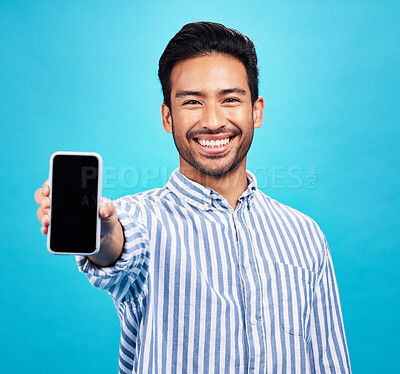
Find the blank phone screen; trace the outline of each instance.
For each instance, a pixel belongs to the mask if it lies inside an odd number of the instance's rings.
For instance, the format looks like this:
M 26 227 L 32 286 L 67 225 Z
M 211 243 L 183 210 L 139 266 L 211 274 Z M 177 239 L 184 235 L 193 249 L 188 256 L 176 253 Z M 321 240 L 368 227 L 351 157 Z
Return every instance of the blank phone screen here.
M 50 249 L 55 252 L 74 253 L 93 253 L 96 248 L 96 231 L 98 211 L 97 205 L 98 187 L 98 176 L 99 162 L 96 156 L 64 155 L 56 155 L 53 159 L 52 186 L 51 194 L 50 241 Z

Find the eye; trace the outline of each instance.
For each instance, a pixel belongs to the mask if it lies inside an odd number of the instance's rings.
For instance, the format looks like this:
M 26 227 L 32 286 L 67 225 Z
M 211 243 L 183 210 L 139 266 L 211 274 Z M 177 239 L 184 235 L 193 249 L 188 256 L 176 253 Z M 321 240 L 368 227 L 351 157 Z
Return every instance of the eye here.
M 228 98 L 224 101 L 230 103 L 235 102 L 239 102 L 241 101 L 235 98 Z
M 191 100 L 184 102 L 184 104 L 182 105 L 190 104 L 188 105 L 201 104 L 196 100 Z

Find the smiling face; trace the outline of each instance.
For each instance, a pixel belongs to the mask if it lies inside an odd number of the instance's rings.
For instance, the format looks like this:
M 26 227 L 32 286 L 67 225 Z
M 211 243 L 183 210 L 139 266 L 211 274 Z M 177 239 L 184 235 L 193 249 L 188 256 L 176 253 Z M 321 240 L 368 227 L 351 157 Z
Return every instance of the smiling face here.
M 264 102 L 260 96 L 252 107 L 251 100 L 251 95 L 247 80 L 247 72 L 241 61 L 230 56 L 213 53 L 179 62 L 171 71 L 171 111 L 163 102 L 162 107 L 163 127 L 168 132 L 172 132 L 175 144 L 180 156 L 180 167 L 185 170 L 187 174 L 200 174 L 216 177 L 223 177 L 240 168 L 246 168 L 246 157 L 253 138 L 254 128 L 261 126 L 263 114 Z

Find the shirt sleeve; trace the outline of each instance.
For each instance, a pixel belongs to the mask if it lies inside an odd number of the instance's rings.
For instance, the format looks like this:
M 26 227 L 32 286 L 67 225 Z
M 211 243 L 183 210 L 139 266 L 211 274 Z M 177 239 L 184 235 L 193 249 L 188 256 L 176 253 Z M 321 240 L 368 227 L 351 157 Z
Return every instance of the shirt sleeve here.
M 141 219 L 140 202 L 129 196 L 118 199 L 113 202 L 118 216 L 124 231 L 125 239 L 124 247 L 120 258 L 113 266 L 107 267 L 101 267 L 96 265 L 85 256 L 76 256 L 76 259 L 79 271 L 86 274 L 91 284 L 95 287 L 107 291 L 115 301 L 120 302 L 126 297 L 132 296 L 136 298 L 143 293 L 147 277 L 150 254 L 149 248 L 150 248 L 148 232 Z
M 309 349 L 311 368 L 313 373 L 351 373 L 351 369 L 349 355 L 346 340 L 342 315 L 338 290 L 330 250 L 324 235 L 323 239 L 324 247 L 324 258 L 320 274 L 317 280 L 312 308 L 310 323 L 310 345 Z

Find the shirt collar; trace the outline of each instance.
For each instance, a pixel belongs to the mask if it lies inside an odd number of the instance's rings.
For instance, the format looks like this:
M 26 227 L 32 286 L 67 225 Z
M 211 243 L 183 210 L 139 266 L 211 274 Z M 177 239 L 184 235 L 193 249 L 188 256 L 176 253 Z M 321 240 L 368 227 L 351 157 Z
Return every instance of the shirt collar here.
M 224 199 L 221 195 L 213 190 L 212 188 L 204 186 L 188 178 L 180 172 L 179 168 L 176 168 L 172 173 L 165 187 L 175 194 L 179 198 L 203 210 L 206 210 L 212 206 L 213 200 Z M 246 189 L 239 198 L 239 200 L 246 199 L 249 207 L 251 206 L 252 200 L 257 189 L 257 181 L 255 175 L 246 169 L 246 173 L 248 181 L 248 185 Z

